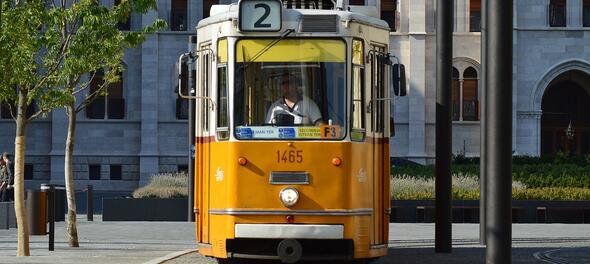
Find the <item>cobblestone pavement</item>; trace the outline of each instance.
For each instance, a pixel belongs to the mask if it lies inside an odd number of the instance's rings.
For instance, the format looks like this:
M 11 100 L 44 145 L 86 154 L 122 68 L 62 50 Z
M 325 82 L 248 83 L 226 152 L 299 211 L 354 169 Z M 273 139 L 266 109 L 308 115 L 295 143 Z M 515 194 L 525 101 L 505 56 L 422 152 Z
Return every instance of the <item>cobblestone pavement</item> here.
M 485 248 L 478 243 L 479 226 L 475 224 L 453 224 L 453 252 L 448 254 L 434 254 L 434 224 L 390 224 L 390 231 L 389 251 L 387 256 L 379 259 L 373 264 L 428 264 L 433 263 L 473 264 L 485 262 Z M 527 264 L 531 263 L 578 264 L 590 264 L 590 225 L 537 224 L 514 224 L 513 229 L 513 241 L 512 262 Z M 192 252 L 164 262 L 166 264 L 187 264 L 191 263 L 214 264 L 218 262 L 213 259 L 202 256 L 196 252 Z M 280 262 L 266 261 L 247 261 L 242 260 L 234 263 L 247 264 L 255 263 L 260 264 L 274 264 Z M 315 262 L 315 264 L 327 262 Z

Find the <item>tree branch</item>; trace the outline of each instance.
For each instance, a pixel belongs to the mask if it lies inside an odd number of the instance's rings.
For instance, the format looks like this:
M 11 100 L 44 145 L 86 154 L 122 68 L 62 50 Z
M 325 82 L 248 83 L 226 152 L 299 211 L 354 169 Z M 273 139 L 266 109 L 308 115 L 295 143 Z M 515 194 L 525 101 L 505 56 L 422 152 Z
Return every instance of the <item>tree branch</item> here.
M 75 112 L 77 113 L 79 112 L 91 103 L 99 96 L 101 92 L 105 90 L 108 85 L 107 83 L 103 81 L 103 82 L 99 87 L 99 88 L 85 98 L 83 102 L 75 108 Z

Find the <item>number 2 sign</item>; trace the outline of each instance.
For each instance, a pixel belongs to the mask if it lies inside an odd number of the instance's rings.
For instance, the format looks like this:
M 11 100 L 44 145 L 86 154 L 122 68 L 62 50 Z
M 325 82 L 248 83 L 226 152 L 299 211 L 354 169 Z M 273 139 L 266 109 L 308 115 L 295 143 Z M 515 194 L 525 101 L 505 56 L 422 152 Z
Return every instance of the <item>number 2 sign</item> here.
M 268 31 L 272 32 L 281 30 L 282 10 L 282 3 L 278 0 L 241 0 L 239 3 L 239 31 Z

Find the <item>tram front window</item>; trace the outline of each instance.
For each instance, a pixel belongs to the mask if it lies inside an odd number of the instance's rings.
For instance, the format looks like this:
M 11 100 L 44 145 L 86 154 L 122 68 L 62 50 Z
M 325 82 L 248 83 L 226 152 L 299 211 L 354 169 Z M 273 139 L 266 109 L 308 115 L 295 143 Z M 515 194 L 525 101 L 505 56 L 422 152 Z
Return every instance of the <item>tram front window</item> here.
M 239 139 L 341 139 L 345 136 L 346 120 L 345 116 L 346 105 L 345 72 L 346 50 L 344 41 L 337 39 L 284 39 L 273 44 L 276 39 L 242 39 L 236 43 L 236 64 L 234 112 L 235 136 Z

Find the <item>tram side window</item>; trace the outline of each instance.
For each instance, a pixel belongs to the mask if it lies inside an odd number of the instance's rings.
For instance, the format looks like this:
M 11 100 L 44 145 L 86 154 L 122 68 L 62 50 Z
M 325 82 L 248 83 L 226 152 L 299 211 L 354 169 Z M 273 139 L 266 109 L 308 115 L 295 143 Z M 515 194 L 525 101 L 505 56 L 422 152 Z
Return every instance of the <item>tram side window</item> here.
M 364 111 L 365 107 L 365 69 L 363 64 L 364 58 L 364 51 L 363 42 L 359 40 L 353 40 L 353 56 L 352 95 L 352 127 L 351 140 L 360 141 L 364 140 L 365 132 L 365 115 Z
M 226 65 L 222 67 L 218 67 L 218 81 L 217 102 L 218 106 L 217 117 L 217 131 L 219 139 L 226 139 L 229 137 L 228 130 L 228 104 L 227 69 Z
M 228 51 L 227 53 L 227 39 L 220 39 L 217 45 L 217 64 L 218 62 L 217 71 L 217 116 L 216 122 L 217 126 L 217 133 L 218 139 L 229 139 L 229 131 L 228 98 L 227 68 Z
M 202 73 L 203 75 L 201 79 L 202 83 L 200 94 L 200 96 L 206 97 L 210 97 L 211 81 L 211 53 L 205 53 L 203 57 L 202 64 L 203 69 Z M 198 100 L 201 102 L 202 112 L 202 116 L 201 121 L 202 119 L 201 127 L 204 132 L 209 132 L 209 124 L 210 104 L 209 100 Z M 201 49 L 210 49 L 209 47 Z
M 385 76 L 386 72 L 385 61 L 385 57 L 381 55 L 385 50 L 381 47 L 373 47 L 376 52 L 372 53 L 372 59 L 371 63 L 372 69 L 372 96 L 371 109 L 373 113 L 373 117 L 371 121 L 371 128 L 373 132 L 384 132 L 384 123 L 383 114 L 385 109 L 384 106 L 384 100 L 374 100 L 386 97 L 385 96 Z

